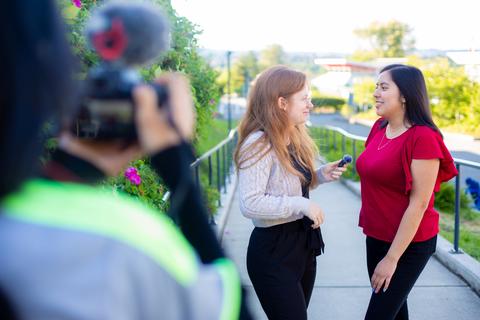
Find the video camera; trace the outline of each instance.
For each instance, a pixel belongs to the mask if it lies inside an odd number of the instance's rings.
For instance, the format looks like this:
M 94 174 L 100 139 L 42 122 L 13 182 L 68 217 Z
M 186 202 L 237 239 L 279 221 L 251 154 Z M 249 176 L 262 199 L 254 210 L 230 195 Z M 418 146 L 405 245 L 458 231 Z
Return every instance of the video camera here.
M 143 2 L 112 1 L 94 11 L 85 28 L 86 37 L 90 46 L 97 52 L 101 59 L 100 64 L 92 69 L 83 83 L 81 105 L 71 127 L 71 131 L 80 138 L 101 140 L 118 139 L 134 140 L 137 136 L 134 118 L 135 109 L 132 94 L 134 87 L 143 82 L 139 72 L 135 68 L 154 59 L 169 46 L 169 31 L 168 24 L 162 13 L 156 6 Z M 166 87 L 154 83 L 150 83 L 156 92 L 159 106 L 167 106 L 168 98 L 168 91 Z

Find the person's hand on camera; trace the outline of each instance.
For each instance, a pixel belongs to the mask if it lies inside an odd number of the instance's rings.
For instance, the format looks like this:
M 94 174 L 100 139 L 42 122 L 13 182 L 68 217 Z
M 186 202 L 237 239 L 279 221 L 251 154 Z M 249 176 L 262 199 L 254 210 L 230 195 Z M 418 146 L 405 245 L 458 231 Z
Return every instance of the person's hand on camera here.
M 314 229 L 319 228 L 322 223 L 323 223 L 324 219 L 324 214 L 322 209 L 315 202 L 311 201 L 310 200 L 310 204 L 308 212 L 306 214 L 309 219 L 313 222 L 312 227 Z
M 146 154 L 153 154 L 174 145 L 178 144 L 183 140 L 190 140 L 193 134 L 194 116 L 192 99 L 188 82 L 184 77 L 177 74 L 167 74 L 157 81 L 168 88 L 169 96 L 169 108 L 158 108 L 156 92 L 149 86 L 145 85 L 137 87 L 134 92 L 136 112 L 136 123 L 139 141 L 135 143 L 127 142 L 123 140 L 97 141 L 91 141 L 74 137 L 69 131 L 64 131 L 60 136 L 59 145 L 61 149 L 71 154 L 86 160 L 92 163 L 106 174 L 112 176 L 116 175 L 132 161 Z M 175 130 L 169 122 L 167 112 L 171 112 L 171 118 L 178 130 Z
M 134 92 L 134 96 L 136 107 L 136 123 L 139 142 L 144 152 L 148 154 L 153 154 L 174 145 L 178 144 L 182 140 L 191 140 L 194 130 L 194 124 L 195 120 L 192 97 L 191 97 L 189 84 L 185 77 L 178 74 L 166 74 L 158 79 L 156 82 L 166 87 L 169 95 L 168 102 L 168 106 L 158 107 L 157 98 L 154 90 L 147 85 L 143 85 L 136 88 Z M 177 130 L 169 122 L 169 116 Z

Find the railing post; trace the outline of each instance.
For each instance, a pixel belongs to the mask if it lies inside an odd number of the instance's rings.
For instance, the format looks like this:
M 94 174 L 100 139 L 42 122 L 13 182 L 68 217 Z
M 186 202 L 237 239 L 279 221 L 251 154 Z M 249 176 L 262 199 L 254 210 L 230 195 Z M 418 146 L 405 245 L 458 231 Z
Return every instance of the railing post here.
M 226 144 L 227 152 L 227 166 L 226 170 L 227 174 L 227 178 L 229 185 L 231 182 L 230 172 L 231 164 L 231 141 L 230 141 Z
M 208 181 L 210 187 L 212 184 L 212 161 L 211 156 L 212 155 L 208 156 Z
M 342 134 L 342 154 L 345 154 L 346 148 L 346 139 L 345 135 Z
M 319 131 L 320 131 L 319 146 L 319 152 L 322 153 L 324 152 L 324 148 L 325 140 L 324 136 L 325 132 L 325 128 L 320 128 Z
M 458 174 L 455 179 L 455 214 L 454 235 L 454 253 L 460 253 L 459 248 L 460 218 L 460 164 L 457 163 L 456 166 L 458 173 Z
M 334 151 L 337 151 L 336 134 L 336 131 L 333 131 L 333 145 Z
M 195 166 L 195 179 L 196 185 L 199 189 L 200 187 L 199 171 L 199 166 Z
M 220 149 L 222 149 L 222 153 L 223 167 L 223 180 L 224 193 L 226 193 L 226 182 L 227 178 L 226 165 L 226 154 L 225 145 Z
M 356 175 L 356 157 L 357 159 L 356 152 L 356 140 L 354 139 L 352 139 L 352 171 L 353 175 Z
M 330 130 L 326 129 L 325 136 L 326 141 L 325 146 L 325 153 L 328 153 L 329 151 L 329 131 Z
M 216 152 L 217 174 L 217 190 L 220 194 L 221 193 L 221 189 L 220 164 L 220 153 L 218 149 Z M 218 202 L 219 208 L 221 205 L 221 197 L 219 197 Z

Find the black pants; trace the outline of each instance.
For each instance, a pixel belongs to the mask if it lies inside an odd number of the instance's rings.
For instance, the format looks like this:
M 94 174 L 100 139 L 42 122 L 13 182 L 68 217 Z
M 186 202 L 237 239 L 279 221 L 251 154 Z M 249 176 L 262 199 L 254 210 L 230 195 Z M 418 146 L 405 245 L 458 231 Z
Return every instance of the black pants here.
M 428 240 L 420 242 L 412 242 L 401 257 L 398 262 L 396 270 L 392 278 L 388 289 L 384 293 L 381 289 L 378 294 L 373 292 L 370 301 L 365 318 L 367 320 L 405 320 L 409 319 L 408 313 L 407 298 L 416 281 L 423 270 L 429 259 L 435 251 L 437 237 L 435 236 Z M 371 278 L 377 265 L 386 255 L 392 243 L 381 241 L 367 236 L 366 242 L 367 260 L 369 278 Z
M 310 229 L 311 221 L 299 220 L 267 228 L 254 228 L 250 238 L 247 255 L 247 267 L 248 273 L 263 309 L 270 320 L 285 319 L 300 320 L 307 319 L 307 309 L 312 292 L 316 273 L 316 256 L 319 252 L 312 247 Z M 321 239 L 321 247 L 323 250 L 323 243 Z

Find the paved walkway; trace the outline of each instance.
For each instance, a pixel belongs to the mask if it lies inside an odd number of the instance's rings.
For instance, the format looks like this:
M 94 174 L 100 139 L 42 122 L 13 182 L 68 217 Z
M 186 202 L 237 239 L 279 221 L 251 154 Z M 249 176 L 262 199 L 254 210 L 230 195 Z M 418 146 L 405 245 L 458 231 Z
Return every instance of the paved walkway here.
M 309 319 L 334 320 L 359 320 L 363 319 L 371 292 L 365 261 L 364 237 L 357 225 L 358 214 L 361 200 L 339 182 L 322 185 L 311 193 L 311 198 L 319 203 L 325 211 L 326 217 L 322 230 L 326 244 L 325 254 L 318 257 L 318 269 L 316 281 L 308 313 Z M 480 319 L 480 298 L 459 278 L 448 270 L 435 259 L 431 259 L 410 295 L 409 300 L 410 320 L 476 320 Z M 246 250 L 250 234 L 253 227 L 250 221 L 242 216 L 239 210 L 238 195 L 235 195 L 229 214 L 223 237 L 224 246 L 239 268 L 243 282 L 247 287 L 249 294 L 249 303 L 256 319 L 267 319 L 259 303 L 247 274 L 245 264 Z

